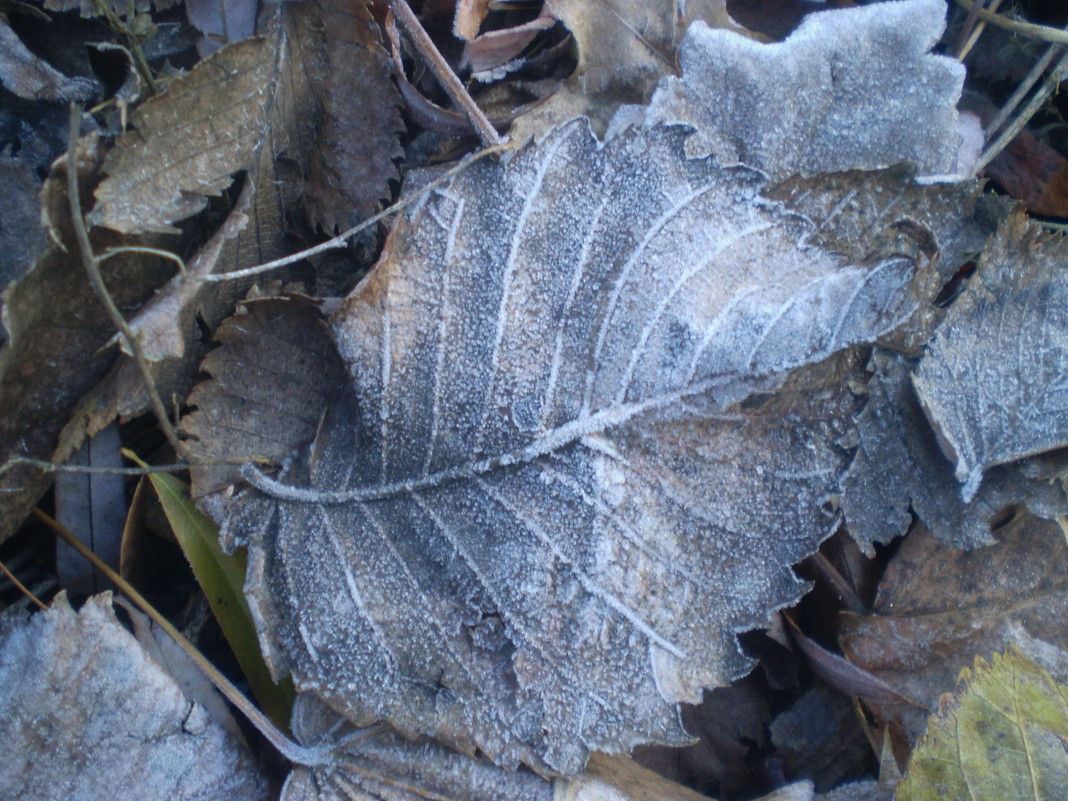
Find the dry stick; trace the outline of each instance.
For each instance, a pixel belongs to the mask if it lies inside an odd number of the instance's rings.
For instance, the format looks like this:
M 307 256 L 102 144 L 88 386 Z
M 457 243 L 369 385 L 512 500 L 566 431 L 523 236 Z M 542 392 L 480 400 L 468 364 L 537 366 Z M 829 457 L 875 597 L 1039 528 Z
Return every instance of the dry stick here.
M 135 589 L 57 521 L 38 509 L 34 509 L 34 515 L 53 530 L 58 536 L 74 548 L 117 587 L 126 596 L 185 650 L 218 690 L 243 713 L 246 717 L 282 755 L 294 763 L 311 766 L 324 763 L 328 749 L 302 747 L 288 738 L 257 708 L 191 643 Z
M 1016 136 L 1045 103 L 1058 86 L 1057 73 L 1068 65 L 1068 54 L 1065 54 L 1043 84 L 1025 107 L 994 141 L 990 143 L 980 156 L 974 168 L 974 173 L 978 173 L 1004 149 Z
M 33 592 L 26 587 L 2 561 L 0 561 L 0 571 L 14 584 L 17 589 L 21 592 L 42 610 L 46 610 L 49 608 L 39 600 Z
M 1024 36 L 1049 42 L 1068 44 L 1068 31 L 1047 26 L 1013 20 L 986 9 L 980 8 L 979 13 L 980 18 L 996 26 Z M 973 6 L 973 0 L 956 0 L 957 4 L 970 12 Z
M 954 54 L 958 60 L 963 60 L 963 54 L 969 38 L 973 32 L 978 17 L 978 13 L 987 0 L 980 0 L 976 2 L 968 13 L 961 30 L 958 41 L 958 45 Z
M 986 26 L 986 21 L 980 19 L 969 37 L 957 55 L 958 60 L 963 62 L 967 56 L 974 47 Z M 986 9 L 993 13 L 1000 7 L 1002 0 L 992 0 Z
M 67 180 L 68 200 L 72 223 L 84 267 L 88 274 L 92 285 L 112 320 L 126 341 L 141 373 L 152 406 L 165 436 L 179 457 L 185 456 L 185 449 L 172 425 L 160 398 L 152 375 L 139 340 L 115 304 L 105 285 L 91 245 L 82 215 L 78 184 L 77 151 L 80 123 L 80 108 L 72 101 L 70 109 L 67 162 Z
M 487 156 L 502 153 L 511 147 L 506 143 L 484 149 L 451 168 L 438 177 L 410 195 L 344 232 L 320 244 L 281 258 L 256 266 L 229 272 L 200 276 L 191 276 L 192 280 L 206 282 L 220 282 L 233 280 L 273 270 L 308 258 L 323 252 L 344 247 L 349 239 L 385 218 L 405 209 L 432 191 L 449 182 L 456 176 Z
M 502 140 L 495 129 L 472 98 L 451 68 L 441 55 L 414 13 L 405 0 L 389 0 L 389 7 L 428 64 L 442 86 L 453 101 L 459 107 L 478 133 L 484 145 L 488 147 L 502 144 Z
M 185 462 L 181 462 L 164 465 L 132 468 L 118 468 L 96 467 L 84 465 L 62 464 L 20 456 L 13 456 L 0 467 L 0 475 L 19 465 L 26 465 L 35 467 L 46 473 L 52 473 L 107 474 L 133 476 L 144 475 L 155 473 L 170 473 L 188 469 L 193 465 Z M 246 463 L 247 459 L 240 463 Z
M 987 127 L 988 134 L 992 135 L 997 133 L 1011 114 L 1023 100 L 1031 89 L 1040 79 L 1053 60 L 1063 49 L 1063 45 L 1053 44 L 1048 47 L 1046 51 L 1035 64 L 1032 69 L 990 122 Z

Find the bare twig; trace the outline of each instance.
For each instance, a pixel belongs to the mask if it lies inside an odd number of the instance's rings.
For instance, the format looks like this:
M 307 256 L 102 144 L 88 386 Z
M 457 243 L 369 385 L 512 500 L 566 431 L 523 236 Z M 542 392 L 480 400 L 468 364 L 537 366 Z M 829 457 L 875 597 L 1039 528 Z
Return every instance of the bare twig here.
M 120 246 L 122 247 L 111 248 L 96 256 L 97 263 L 100 263 L 114 256 L 124 253 L 140 253 L 158 256 L 175 262 L 179 271 L 183 276 L 187 274 L 187 269 L 184 261 L 181 257 L 174 253 L 163 249 L 144 246 Z
M 985 20 L 979 20 L 975 25 L 967 39 L 959 49 L 956 56 L 960 61 L 964 61 L 977 42 L 982 33 L 985 29 L 987 24 Z M 986 8 L 989 12 L 995 12 L 1001 4 L 1003 0 L 992 0 Z M 972 9 L 982 8 L 981 4 L 976 4 Z M 978 17 L 978 11 L 976 11 L 974 16 Z M 971 16 L 971 12 L 969 12 L 969 19 Z
M 49 608 L 39 600 L 35 594 L 24 585 L 8 568 L 1 560 L 0 562 L 0 570 L 24 596 L 28 598 L 43 611 Z
M 429 66 L 448 95 L 469 120 L 477 132 L 484 145 L 488 147 L 500 145 L 503 140 L 470 95 L 438 50 L 405 0 L 389 0 L 389 7 Z
M 97 294 L 115 325 L 121 333 L 127 344 L 141 373 L 152 406 L 165 437 L 181 459 L 185 454 L 185 449 L 165 410 L 139 340 L 115 304 L 103 280 L 97 259 L 94 255 L 82 215 L 78 183 L 77 152 L 80 124 L 80 109 L 73 101 L 70 106 L 67 162 L 67 180 L 68 200 L 72 224 L 84 267 Z
M 192 280 L 207 282 L 220 282 L 233 280 L 270 271 L 303 260 L 320 253 L 344 247 L 352 237 L 382 220 L 408 207 L 430 192 L 445 184 L 477 162 L 488 156 L 504 152 L 511 147 L 507 143 L 483 149 L 450 169 L 412 194 L 342 233 L 320 244 L 287 256 L 256 266 L 230 272 L 213 274 L 204 276 L 191 276 Z
M 1006 126 L 993 142 L 989 143 L 980 156 L 974 168 L 975 174 L 980 171 L 995 158 L 1016 136 L 1047 101 L 1059 84 L 1057 77 L 1058 73 L 1068 65 L 1068 53 L 1062 55 L 1058 63 L 1042 85 L 1035 93 L 1027 104 L 1010 124 Z
M 996 134 L 1041 77 L 1052 62 L 1063 49 L 1063 45 L 1051 44 L 995 116 L 988 124 L 987 131 L 989 136 Z
M 135 589 L 72 534 L 62 525 L 39 509 L 34 509 L 34 515 L 85 558 L 141 610 L 183 648 L 219 691 L 243 713 L 246 717 L 281 754 L 294 763 L 313 766 L 323 762 L 325 751 L 321 749 L 303 747 L 289 739 L 253 704 L 191 643 Z
M 981 8 L 978 13 L 980 18 L 995 26 L 1027 37 L 1054 43 L 1068 44 L 1068 31 L 1052 27 L 1014 20 L 986 9 Z M 970 12 L 973 6 L 973 0 L 956 0 L 957 4 Z
M 46 473 L 108 474 L 134 476 L 154 473 L 177 472 L 192 467 L 189 463 L 181 462 L 164 465 L 132 468 L 118 468 L 96 467 L 84 465 L 62 464 L 20 456 L 13 456 L 0 467 L 0 475 L 19 465 L 25 465 L 35 467 Z

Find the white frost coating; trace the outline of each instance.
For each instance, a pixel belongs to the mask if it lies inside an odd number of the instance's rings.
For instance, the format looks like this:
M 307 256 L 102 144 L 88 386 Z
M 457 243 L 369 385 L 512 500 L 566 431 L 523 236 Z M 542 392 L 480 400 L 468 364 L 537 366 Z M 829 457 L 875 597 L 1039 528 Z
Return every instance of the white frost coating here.
M 902 0 L 809 14 L 785 42 L 765 44 L 697 21 L 688 30 L 680 51 L 683 79 L 664 78 L 653 96 L 644 124 L 647 128 L 662 123 L 683 123 L 697 128 L 686 144 L 688 156 L 713 155 L 725 164 L 746 164 L 779 176 L 857 169 L 877 169 L 908 161 L 919 165 L 921 171 L 945 177 L 967 172 L 969 157 L 956 108 L 965 74 L 965 67 L 951 58 L 927 54 L 945 28 L 945 0 Z
M 819 506 L 833 491 L 850 455 L 840 445 L 856 401 L 842 379 L 848 360 L 811 368 L 796 388 L 791 371 L 894 328 L 909 315 L 927 284 L 905 257 L 862 266 L 818 245 L 825 233 L 807 215 L 760 196 L 767 179 L 756 171 L 685 158 L 680 128 L 629 129 L 602 144 L 578 121 L 503 162 L 477 164 L 396 224 L 384 260 L 333 317 L 335 337 L 354 389 L 334 405 L 313 451 L 310 486 L 292 486 L 246 467 L 257 503 L 278 508 L 270 527 L 250 537 L 252 552 L 277 554 L 255 578 L 277 620 L 268 649 L 283 652 L 295 678 L 347 715 L 384 719 L 407 734 L 439 736 L 502 761 L 566 773 L 580 772 L 590 749 L 618 752 L 635 742 L 685 742 L 673 703 L 740 675 L 749 667 L 734 636 L 797 598 L 801 588 L 786 567 L 813 551 L 838 523 Z M 852 219 L 855 178 L 826 188 L 815 183 L 813 208 Z M 861 193 L 865 225 L 897 199 Z M 726 407 L 752 395 L 753 405 Z

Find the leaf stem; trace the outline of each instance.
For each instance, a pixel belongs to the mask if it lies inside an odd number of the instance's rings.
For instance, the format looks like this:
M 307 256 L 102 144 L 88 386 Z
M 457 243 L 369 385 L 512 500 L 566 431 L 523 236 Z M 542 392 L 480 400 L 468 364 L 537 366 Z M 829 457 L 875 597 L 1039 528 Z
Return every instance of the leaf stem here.
M 179 458 L 185 457 L 185 448 L 171 422 L 161 399 L 139 339 L 118 309 L 103 280 L 97 259 L 94 255 L 82 214 L 78 182 L 78 144 L 80 129 L 80 108 L 73 101 L 70 105 L 67 160 L 67 183 L 68 199 L 71 221 L 83 264 L 91 283 L 112 321 L 124 338 L 142 375 L 150 402 L 165 436 Z
M 207 282 L 220 282 L 238 279 L 276 269 L 308 258 L 323 252 L 344 247 L 349 239 L 387 217 L 401 211 L 419 200 L 427 194 L 450 181 L 456 176 L 487 156 L 501 153 L 510 149 L 511 145 L 505 143 L 496 146 L 483 149 L 448 170 L 413 193 L 344 232 L 322 243 L 282 258 L 244 269 L 201 276 L 191 275 L 192 280 Z
M 1068 31 L 1048 26 L 1014 20 L 986 9 L 980 8 L 978 14 L 980 18 L 996 26 L 1027 37 L 1055 43 L 1068 44 Z M 956 0 L 957 4 L 969 12 L 972 10 L 974 0 Z

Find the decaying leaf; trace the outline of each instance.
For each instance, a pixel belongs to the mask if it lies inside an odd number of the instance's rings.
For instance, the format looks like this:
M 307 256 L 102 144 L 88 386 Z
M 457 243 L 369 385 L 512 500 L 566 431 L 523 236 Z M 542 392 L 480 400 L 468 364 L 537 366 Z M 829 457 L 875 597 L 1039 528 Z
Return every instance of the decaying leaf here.
M 673 0 L 549 0 L 546 6 L 574 35 L 578 52 L 578 64 L 574 73 L 553 96 L 517 121 L 511 136 L 521 142 L 532 136 L 540 137 L 555 126 L 580 115 L 588 116 L 595 131 L 602 135 L 616 110 L 623 104 L 645 104 L 660 77 L 673 73 L 675 52 L 683 28 L 679 4 Z M 729 21 L 721 3 L 714 0 L 692 0 L 685 4 L 691 19 L 703 19 L 710 24 L 724 24 Z
M 989 469 L 977 495 L 966 503 L 960 496 L 960 485 L 953 473 L 953 466 L 943 454 L 915 396 L 910 377 L 915 362 L 879 351 L 871 361 L 875 374 L 865 388 L 866 406 L 858 418 L 858 448 L 856 457 L 843 481 L 842 506 L 851 536 L 866 549 L 874 542 L 885 543 L 906 533 L 912 521 L 910 508 L 942 542 L 962 549 L 992 543 L 990 523 L 1003 508 L 1022 501 L 1036 515 L 1050 519 L 1068 513 L 1068 498 L 1059 483 L 1052 480 L 1063 466 L 1036 460 Z
M 399 178 L 393 160 L 403 155 L 398 139 L 403 126 L 399 110 L 400 98 L 392 79 L 391 62 L 381 43 L 380 32 L 364 1 L 355 3 L 344 0 L 305 0 L 289 15 L 295 56 L 308 72 L 309 90 L 315 98 L 317 129 L 313 147 L 308 154 L 307 207 L 312 228 L 319 224 L 328 235 L 348 228 L 377 210 L 379 203 L 390 195 L 389 181 Z
M 784 43 L 764 43 L 695 23 L 688 30 L 680 51 L 684 79 L 667 78 L 657 89 L 646 115 L 646 124 L 681 122 L 697 129 L 686 145 L 690 156 L 714 155 L 725 164 L 743 163 L 779 176 L 851 169 L 878 169 L 910 160 L 926 174 L 964 173 L 967 166 L 956 163 L 960 137 L 957 108 L 965 70 L 956 60 L 927 53 L 945 29 L 945 0 L 907 0 L 810 14 Z M 710 88 L 715 87 L 715 103 L 708 102 Z
M 1068 734 L 1068 686 L 1056 683 L 1047 672 L 1012 647 L 1007 652 L 995 655 L 990 663 L 977 657 L 974 670 L 962 670 L 956 694 L 942 697 L 937 715 L 931 717 L 927 734 L 914 751 L 896 797 L 901 801 L 938 801 L 949 798 L 968 798 L 977 801 L 1001 801 L 1005 799 L 1051 800 L 1061 797 L 1068 784 L 1068 753 L 1064 750 Z
M 388 60 L 378 41 L 378 31 L 362 3 L 355 7 L 323 0 L 286 4 L 266 26 L 264 35 L 229 45 L 171 83 L 164 95 L 145 102 L 130 117 L 134 130 L 121 137 L 103 165 L 109 177 L 96 189 L 97 204 L 90 216 L 92 223 L 123 231 L 174 231 L 173 223 L 195 213 L 230 184 L 236 171 L 249 169 L 265 155 L 272 160 L 284 154 L 304 174 L 310 218 L 330 232 L 368 214 L 389 192 L 388 181 L 397 176 L 392 160 L 400 154 L 397 138 L 401 127 L 398 96 L 391 81 Z M 253 179 L 262 187 L 261 169 L 252 169 Z
M 258 800 L 268 798 L 268 785 L 249 754 L 198 705 L 186 699 L 172 678 L 144 652 L 136 640 L 116 621 L 109 594 L 92 597 L 76 614 L 61 594 L 51 608 L 24 621 L 11 614 L 0 624 L 0 730 L 6 751 L 0 777 L 0 795 L 6 798 L 49 799 L 94 798 L 179 801 Z
M 1015 646 L 1049 670 L 1059 682 L 1068 682 L 1068 652 L 1065 648 L 1068 613 L 1068 587 L 1063 568 L 1068 556 L 1064 533 L 1059 525 L 1024 513 L 996 530 L 997 545 L 966 552 L 945 546 L 919 525 L 901 543 L 880 584 L 878 598 L 870 616 L 842 615 L 838 640 L 850 660 L 880 677 L 913 700 L 933 708 L 940 694 L 952 688 L 957 672 L 979 656 Z M 902 756 L 920 738 L 926 725 L 926 716 L 919 707 L 897 703 L 880 703 L 869 699 L 866 703 L 879 723 L 888 727 Z
M 281 801 L 346 801 L 357 798 L 373 801 L 427 801 L 431 799 L 448 799 L 455 801 L 553 801 L 553 784 L 527 770 L 508 771 L 482 758 L 457 752 L 429 741 L 412 742 L 381 726 L 359 730 L 309 694 L 300 694 L 294 707 L 292 729 L 297 739 L 306 746 L 335 748 L 335 758 L 320 767 L 297 767 L 290 773 L 282 792 Z
M 199 495 L 235 483 L 240 477 L 238 459 L 280 465 L 313 439 L 327 407 L 344 386 L 344 369 L 334 349 L 330 334 L 315 306 L 299 300 L 266 299 L 244 303 L 242 312 L 224 322 L 215 334 L 222 346 L 211 352 L 200 367 L 214 378 L 197 386 L 188 401 L 195 410 L 183 419 L 182 428 L 190 437 L 190 452 L 207 460 L 223 458 L 235 460 L 235 464 L 195 466 L 192 477 Z
M 278 72 L 280 55 L 266 38 L 257 37 L 234 44 L 198 64 L 191 72 L 172 81 L 164 95 L 146 101 L 131 114 L 130 123 L 135 130 L 122 135 L 106 158 L 102 169 L 110 176 L 95 189 L 97 204 L 88 217 L 89 222 L 125 233 L 146 231 L 177 232 L 172 223 L 201 211 L 210 196 L 217 196 L 232 183 L 232 174 L 248 166 L 263 140 Z
M 77 250 L 66 211 L 66 159 L 59 160 L 44 188 L 54 240 L 49 243 L 25 276 L 4 290 L 3 323 L 9 338 L 0 351 L 0 465 L 15 455 L 48 460 L 52 457 L 61 431 L 78 399 L 103 377 L 115 359 L 115 351 L 104 347 L 115 331 L 111 321 L 90 285 L 80 260 L 72 256 Z M 172 267 L 156 259 L 122 254 L 100 265 L 106 283 L 120 308 L 138 307 L 165 280 Z M 17 528 L 50 484 L 52 478 L 33 469 L 19 467 L 0 474 L 0 486 L 4 499 L 0 506 L 0 540 Z M 87 137 L 78 145 L 79 176 L 89 180 L 97 168 L 95 140 Z M 93 235 L 91 244 L 100 251 L 115 243 L 116 237 L 105 230 Z M 63 453 L 64 459 L 82 443 L 80 439 Z M 135 244 L 154 244 L 142 239 Z
M 854 364 L 848 356 L 799 373 L 772 397 L 787 372 L 888 332 L 913 314 L 930 286 L 929 262 L 893 253 L 854 264 L 808 243 L 817 228 L 805 218 L 759 196 L 760 175 L 683 156 L 681 129 L 630 130 L 601 145 L 579 120 L 499 165 L 480 162 L 409 212 L 395 227 L 382 262 L 334 317 L 335 339 L 356 391 L 329 412 L 309 458 L 285 477 L 311 491 L 248 475 L 273 496 L 252 493 L 236 506 L 226 528 L 231 541 L 251 540 L 250 589 L 272 665 L 355 720 L 385 718 L 408 734 L 431 734 L 463 748 L 477 746 L 496 760 L 574 775 L 591 749 L 621 752 L 642 741 L 684 742 L 673 705 L 746 672 L 734 636 L 797 596 L 801 587 L 786 567 L 813 550 L 837 523 L 824 508 L 849 457 L 838 445 L 854 406 L 844 381 Z
M 915 374 L 914 383 L 920 401 L 934 426 L 946 455 L 956 463 L 956 477 L 963 483 L 962 496 L 966 502 L 976 495 L 986 468 L 1066 445 L 1068 434 L 1068 238 L 1048 233 L 1020 213 L 1009 218 L 985 251 L 974 279 L 952 308 Z

